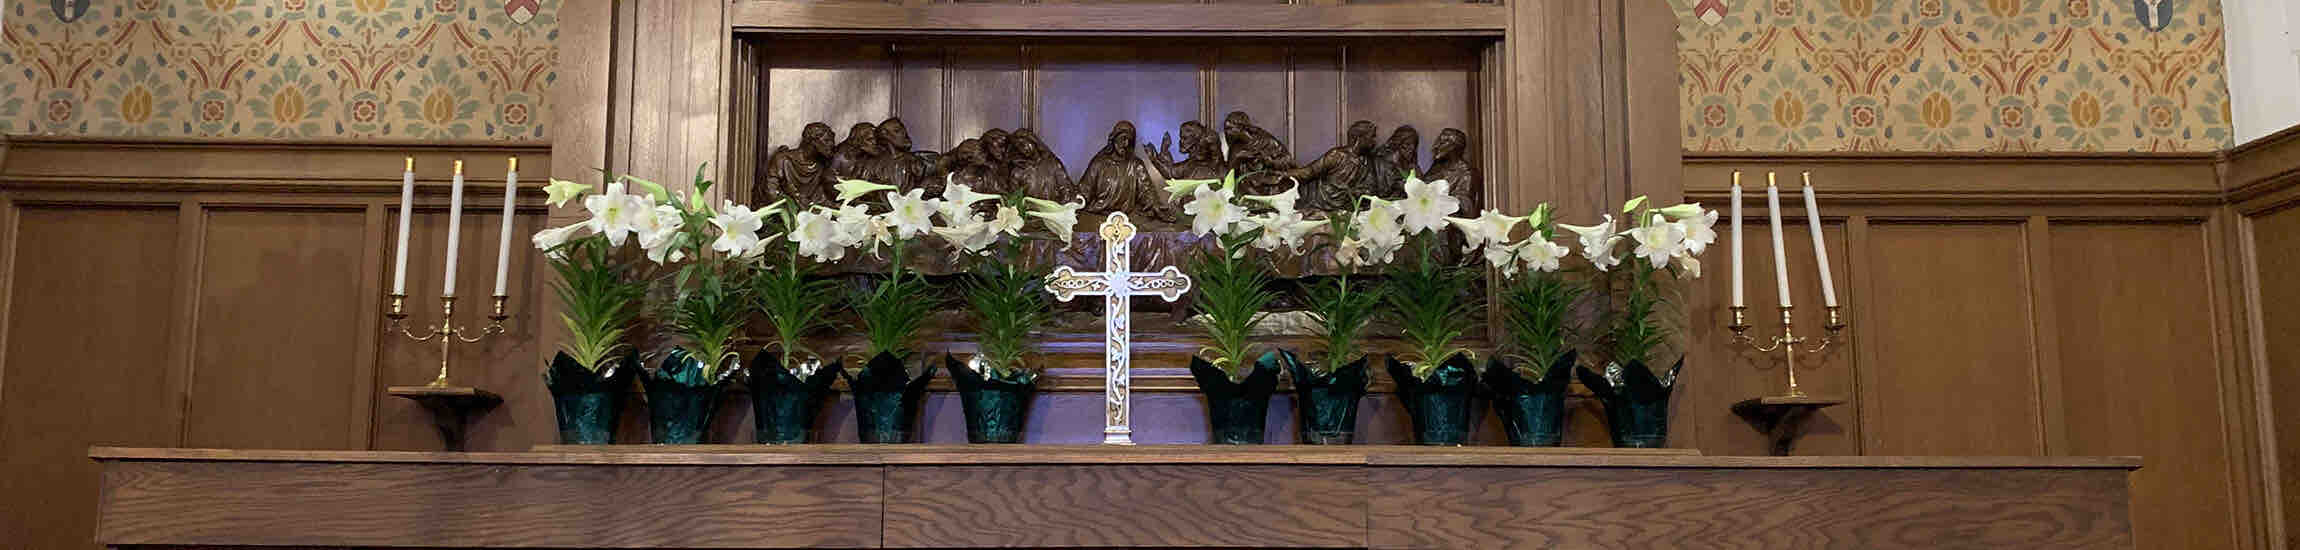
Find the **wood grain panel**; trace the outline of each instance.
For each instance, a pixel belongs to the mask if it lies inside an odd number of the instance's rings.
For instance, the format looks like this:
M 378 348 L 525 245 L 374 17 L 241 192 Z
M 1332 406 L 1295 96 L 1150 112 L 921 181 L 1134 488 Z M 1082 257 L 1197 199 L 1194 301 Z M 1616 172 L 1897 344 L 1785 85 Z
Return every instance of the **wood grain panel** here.
M 2217 406 L 2221 367 L 2218 355 L 2202 343 L 2212 341 L 2213 308 L 2201 302 L 2211 293 L 2203 231 L 2197 224 L 2109 224 L 2055 223 L 2051 235 L 2055 301 L 2064 387 L 2060 405 L 2066 412 L 2070 447 L 2055 453 L 2142 455 L 2149 463 L 2132 477 L 2136 540 L 2142 548 L 2235 548 L 2229 452 L 2223 439 L 2221 409 Z
M 1731 264 L 1728 218 L 1719 224 L 1720 239 L 1705 254 L 1705 277 L 1693 285 L 1687 317 L 1698 327 L 1690 332 L 1688 365 L 1682 375 L 1686 391 L 1673 410 L 1675 431 L 1672 438 L 1712 454 L 1761 455 L 1769 453 L 1767 438 L 1729 410 L 1732 404 L 1744 399 L 1785 394 L 1786 380 L 1780 352 L 1762 353 L 1730 340 L 1731 332 L 1722 328 L 1730 322 Z M 1847 403 L 1819 411 L 1808 421 L 1806 434 L 1797 441 L 1796 455 L 1861 455 L 1860 403 L 1854 368 L 1858 342 L 1869 327 L 1855 327 L 1822 354 L 1798 353 L 1800 386 L 1806 394 L 1844 399 Z M 1772 258 L 1762 199 L 1745 206 L 1746 296 L 1751 337 L 1763 343 L 1780 334 L 1777 294 L 1773 282 Z M 1789 244 L 1787 253 L 1797 334 L 1816 339 L 1806 347 L 1816 346 L 1827 318 L 1806 223 L 1784 224 Z M 1830 247 L 1832 268 L 1842 305 L 1850 312 L 1863 309 L 1852 290 L 1866 275 L 1848 246 L 1844 222 L 1824 219 L 1824 235 Z M 1784 214 L 1802 221 L 1803 213 Z
M 855 123 L 877 123 L 890 115 L 896 72 L 890 49 L 884 42 L 789 40 L 767 41 L 764 55 L 768 67 L 765 140 L 761 145 L 770 151 L 776 146 L 796 146 L 805 123 L 826 122 L 843 141 Z M 918 128 L 913 126 L 915 140 Z
M 2291 366 L 2300 364 L 2300 265 L 2300 209 L 2286 208 L 2250 218 L 2252 257 L 2256 268 L 2251 272 L 2258 296 L 2258 360 L 2271 367 L 2264 382 L 2269 399 L 2274 439 L 2266 443 L 2279 469 L 2269 481 L 2281 488 L 2281 518 L 2268 518 L 2284 522 L 2285 545 L 2300 545 L 2300 370 Z
M 1340 144 L 1345 122 L 1342 102 L 1344 61 L 1347 49 L 1343 46 L 1297 46 L 1291 48 L 1293 84 L 1292 97 L 1292 127 L 1290 139 L 1285 142 L 1300 162 L 1309 162 L 1325 151 Z M 1259 122 L 1265 115 L 1258 113 L 1252 113 Z
M 108 472 L 100 540 L 117 546 L 167 541 L 172 544 L 359 546 L 629 548 L 736 548 L 876 545 L 882 474 L 878 468 L 812 467 L 749 469 L 703 466 L 626 467 L 557 465 L 510 468 L 480 464 L 305 464 L 136 462 L 118 464 Z
M 1210 77 L 1213 81 L 1213 96 L 1207 109 L 1201 113 L 1202 122 L 1218 128 L 1218 124 L 1228 112 L 1243 111 L 1254 117 L 1259 124 L 1290 146 L 1294 144 L 1295 119 L 1320 115 L 1298 111 L 1293 101 L 1290 68 L 1291 48 L 1272 45 L 1221 46 L 1214 54 Z
M 1030 85 L 1021 48 L 1016 46 L 960 45 L 950 47 L 950 71 L 947 82 L 950 87 L 946 112 L 946 142 L 954 146 L 967 138 L 979 137 L 985 131 L 995 128 L 1011 130 L 1027 125 L 1030 116 L 1023 108 Z
M 198 326 L 184 443 L 191 446 L 267 448 L 341 448 L 365 445 L 367 411 L 355 406 L 357 346 L 361 304 L 375 298 L 359 294 L 365 217 L 360 211 L 264 210 L 217 210 L 209 212 L 200 272 L 201 299 L 195 320 Z M 468 266 L 486 262 L 466 260 Z
M 1999 224 L 1878 224 L 1869 227 L 1869 245 L 1853 253 L 1862 255 L 1874 321 L 1857 330 L 1879 336 L 1866 341 L 1875 349 L 1876 362 L 1861 365 L 1858 375 L 1864 453 L 1880 455 L 2033 455 L 2043 453 L 2033 341 L 2023 234 L 2020 226 Z M 1762 272 L 1751 272 L 1752 281 L 1764 281 Z
M 1662 548 L 1688 545 L 1727 548 L 1962 549 L 2033 548 L 2133 549 L 2123 502 L 2124 475 L 2120 472 L 2069 470 L 1977 471 L 1853 471 L 1565 469 L 1463 468 L 1443 471 L 1426 468 L 1371 468 L 1371 548 Z
M 1144 135 L 1154 136 L 1177 129 L 1181 122 L 1199 118 L 1201 96 L 1198 68 L 1204 52 L 1192 49 L 1159 47 L 1050 45 L 1033 49 L 1036 60 L 1036 131 L 1067 168 L 1074 179 L 1080 176 L 1096 152 L 1103 148 L 1113 125 L 1120 120 L 1132 121 L 1137 129 L 1136 140 L 1127 146 L 1138 149 Z
M 1432 158 L 1428 150 L 1441 129 L 1457 128 L 1469 133 L 1475 143 L 1477 99 L 1473 86 L 1478 57 L 1476 51 L 1467 46 L 1440 42 L 1420 45 L 1387 44 L 1349 49 L 1345 86 L 1345 124 L 1359 120 L 1372 120 L 1380 129 L 1380 139 L 1386 140 L 1398 126 L 1413 125 L 1421 138 L 1417 152 L 1418 170 L 1426 167 Z M 1297 150 L 1299 155 L 1309 159 L 1322 152 Z
M 947 151 L 956 143 L 945 139 L 947 84 L 947 49 L 943 47 L 895 44 L 893 48 L 894 80 L 891 92 L 890 115 L 900 117 L 913 140 L 913 151 Z
M 179 321 L 159 312 L 170 311 L 180 273 L 175 250 L 178 219 L 176 209 L 18 207 L 10 233 L 15 243 L 14 260 L 8 267 L 10 288 L 4 368 L 0 374 L 0 464 L 1 506 L 11 511 L 0 515 L 0 546 L 15 548 L 89 548 L 99 468 L 82 458 L 88 445 L 176 445 L 182 404 L 168 361 L 171 335 Z
M 1113 465 L 1099 466 L 968 467 L 889 467 L 886 474 L 885 545 L 894 547 L 1081 546 L 1174 546 L 1283 547 L 1358 546 L 1365 544 L 1367 488 L 1362 468 L 1341 466 L 1173 465 Z

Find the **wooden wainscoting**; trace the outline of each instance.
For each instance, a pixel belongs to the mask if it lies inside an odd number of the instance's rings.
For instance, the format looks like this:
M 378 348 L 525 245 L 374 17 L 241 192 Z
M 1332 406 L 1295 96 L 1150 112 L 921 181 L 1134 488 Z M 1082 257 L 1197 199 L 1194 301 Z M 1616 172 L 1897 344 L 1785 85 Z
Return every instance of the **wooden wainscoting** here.
M 1798 374 L 1808 393 L 1844 397 L 1849 403 L 1820 412 L 1797 455 L 2140 455 L 2147 463 L 2133 478 L 2135 533 L 2141 548 L 2260 548 L 2265 541 L 2254 502 L 2259 503 L 2252 371 L 2234 343 L 2242 340 L 2241 287 L 2227 251 L 2233 223 L 2216 173 L 2217 155 L 1814 155 L 1689 155 L 1684 168 L 1688 200 L 1724 204 L 1732 171 L 1743 171 L 1751 233 L 1746 233 L 1749 318 L 1761 338 L 1778 334 L 1769 240 L 1763 229 L 1765 171 L 1779 171 L 1790 220 L 1788 255 L 1799 335 L 1811 337 L 1825 320 L 1796 174 L 1810 170 L 1821 193 L 1829 258 L 1850 328 L 1842 342 Z M 1729 403 L 1785 389 L 1777 357 L 1738 349 L 1728 341 L 1729 252 L 1721 241 L 1690 301 L 1693 355 L 1704 363 L 1687 367 L 1672 441 L 1714 455 L 1763 453 L 1766 441 L 1728 411 Z
M 2247 370 L 2255 383 L 2242 389 L 2265 404 L 2246 420 L 2256 426 L 2264 443 L 2259 455 L 2266 472 L 2260 485 L 2267 492 L 2262 511 L 2274 540 L 2287 548 L 2300 547 L 2300 207 L 2300 152 L 2300 126 L 2253 141 L 2230 151 L 2223 177 L 2231 196 L 2230 211 L 2240 220 L 2234 229 L 2239 244 L 2233 252 L 2249 280 L 2238 300 L 2248 314 L 2243 326 L 2249 334 L 2236 351 L 2249 359 Z
M 506 156 L 526 158 L 509 285 L 514 317 L 508 337 L 457 349 L 455 379 L 503 393 L 511 403 L 475 427 L 474 448 L 523 449 L 549 435 L 553 420 L 540 384 L 531 383 L 542 270 L 524 239 L 545 216 L 539 188 L 548 174 L 548 146 L 517 144 L 307 143 L 78 140 L 17 137 L 8 145 L 0 173 L 0 317 L 0 451 L 9 467 L 0 472 L 0 547 L 78 548 L 91 546 L 97 468 L 84 457 L 90 445 L 314 449 L 437 449 L 439 442 L 419 407 L 381 395 L 382 386 L 427 382 L 439 349 L 383 334 L 382 310 L 390 276 L 403 155 L 416 157 L 420 176 L 408 275 L 412 321 L 436 320 L 451 160 L 467 159 L 467 200 L 459 287 L 481 304 L 462 308 L 462 324 L 481 325 L 497 247 Z

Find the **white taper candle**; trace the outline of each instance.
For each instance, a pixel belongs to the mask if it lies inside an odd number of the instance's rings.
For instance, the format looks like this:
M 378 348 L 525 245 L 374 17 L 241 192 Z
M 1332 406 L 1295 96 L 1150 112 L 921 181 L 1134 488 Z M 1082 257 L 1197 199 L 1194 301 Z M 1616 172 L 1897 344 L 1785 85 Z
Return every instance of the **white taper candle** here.
M 1774 181 L 1774 174 L 1768 172 L 1768 187 L 1767 191 L 1774 259 L 1777 283 L 1777 290 L 1780 306 L 1784 308 L 1792 307 L 1792 300 L 1789 293 L 1788 273 L 1786 263 L 1781 210 L 1777 187 Z
M 1743 224 L 1741 174 L 1735 170 L 1730 195 L 1731 225 L 1730 229 L 1731 267 L 1731 306 L 1746 307 L 1744 284 L 1744 262 L 1742 228 Z
M 1838 301 L 1834 292 L 1831 268 L 1823 236 L 1821 220 L 1818 212 L 1814 189 L 1810 182 L 1810 173 L 1806 171 L 1803 175 L 1804 185 L 1802 191 L 1816 259 L 1818 265 L 1825 307 L 1838 307 Z
M 512 243 L 511 237 L 513 226 L 514 204 L 516 191 L 518 159 L 512 156 L 508 162 L 508 168 L 504 190 L 504 198 L 501 214 L 501 224 L 498 261 L 496 266 L 494 296 L 506 296 L 509 250 Z
M 462 161 L 458 160 L 454 164 L 454 172 L 452 180 L 448 230 L 446 242 L 446 255 L 443 279 L 442 297 L 455 297 L 455 288 L 458 258 L 458 244 L 460 240 L 460 218 L 463 200 L 464 182 Z
M 412 197 L 414 182 L 413 161 L 412 157 L 406 157 L 403 174 L 402 191 L 398 223 L 395 268 L 392 290 L 393 295 L 405 295 L 408 249 L 412 208 Z

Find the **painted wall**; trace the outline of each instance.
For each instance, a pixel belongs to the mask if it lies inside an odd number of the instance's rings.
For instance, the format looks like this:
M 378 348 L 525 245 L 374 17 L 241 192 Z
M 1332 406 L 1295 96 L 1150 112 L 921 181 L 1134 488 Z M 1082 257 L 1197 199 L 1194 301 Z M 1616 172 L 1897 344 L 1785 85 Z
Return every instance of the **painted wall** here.
M 1669 0 L 1678 10 L 1684 146 L 1688 151 L 2214 151 L 2231 145 L 2230 106 L 2223 57 L 2223 24 L 2217 0 Z
M 555 79 L 556 0 L 7 0 L 4 49 L 0 49 L 0 133 L 229 138 L 371 138 L 445 140 L 534 140 L 546 138 L 549 84 Z

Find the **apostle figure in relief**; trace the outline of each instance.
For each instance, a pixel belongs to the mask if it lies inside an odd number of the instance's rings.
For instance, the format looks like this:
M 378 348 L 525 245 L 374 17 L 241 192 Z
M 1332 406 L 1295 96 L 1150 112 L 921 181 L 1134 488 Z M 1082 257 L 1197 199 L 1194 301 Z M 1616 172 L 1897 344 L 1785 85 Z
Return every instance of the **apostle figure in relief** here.
M 1228 145 L 1228 165 L 1240 178 L 1240 194 L 1265 195 L 1281 192 L 1291 185 L 1282 176 L 1299 167 L 1283 143 L 1266 130 L 1252 124 L 1249 116 L 1241 111 L 1233 111 L 1226 116 L 1223 125 L 1223 135 Z
M 979 185 L 974 186 L 974 191 L 1003 195 L 1014 188 L 1010 171 L 1003 168 L 1010 165 L 1014 155 L 1009 134 L 1005 130 L 994 128 L 985 132 L 980 138 L 980 147 L 983 158 L 989 165 L 1001 168 L 996 170 Z
M 897 186 L 899 192 L 922 187 L 928 188 L 927 197 L 939 197 L 942 185 L 939 175 L 934 174 L 934 165 L 930 153 L 923 155 L 912 150 L 914 144 L 905 124 L 899 117 L 890 117 L 876 126 L 876 139 L 887 152 L 874 160 L 863 170 L 871 181 Z
M 885 152 L 884 146 L 879 140 L 875 125 L 866 122 L 855 124 L 845 139 L 832 152 L 832 173 L 837 177 L 843 179 L 870 179 L 873 175 L 868 170 Z
M 1198 121 L 1185 121 L 1180 126 L 1179 133 L 1183 152 L 1188 155 L 1188 159 L 1177 163 L 1171 155 L 1171 137 L 1162 140 L 1160 149 L 1152 151 L 1146 143 L 1142 149 L 1166 179 L 1220 179 L 1226 170 L 1221 154 L 1219 138 Z
M 938 171 L 948 175 L 948 184 L 962 184 L 979 191 L 990 189 L 1005 172 L 1004 167 L 989 162 L 980 139 L 968 138 L 949 151 L 939 157 Z M 942 182 L 936 182 L 937 187 L 945 184 Z
M 1148 162 L 1136 154 L 1136 129 L 1129 121 L 1118 121 L 1112 129 L 1105 145 L 1090 161 L 1080 181 L 1085 201 L 1085 210 L 1092 213 L 1122 212 L 1141 220 L 1177 221 L 1178 208 L 1170 208 L 1164 201 L 1162 177 Z
M 769 158 L 761 181 L 753 189 L 751 203 L 755 205 L 767 205 L 780 198 L 788 198 L 795 205 L 823 204 L 829 202 L 835 181 L 830 166 L 835 137 L 834 132 L 828 125 L 819 122 L 806 124 L 797 147 L 778 146 Z
M 1372 195 L 1388 199 L 1404 198 L 1404 177 L 1409 172 L 1422 172 L 1418 161 L 1419 133 L 1409 124 L 1395 129 L 1390 137 L 1378 151 L 1372 163 Z M 1425 175 L 1421 179 L 1431 179 Z
M 1449 194 L 1460 201 L 1462 213 L 1475 213 L 1482 210 L 1482 188 L 1475 168 L 1468 157 L 1466 133 L 1458 129 L 1446 128 L 1439 133 L 1432 145 L 1433 161 L 1426 174 L 1420 177 L 1426 180 L 1447 180 Z
M 1058 202 L 1066 202 L 1078 199 L 1080 194 L 1078 187 L 1068 174 L 1065 166 L 1045 145 L 1031 129 L 1023 128 L 1015 131 L 1010 137 L 1013 154 L 1009 161 L 1011 183 L 1022 187 L 1028 196 Z
M 1315 208 L 1330 211 L 1338 211 L 1350 209 L 1359 196 L 1372 194 L 1376 187 L 1373 167 L 1381 150 L 1376 142 L 1377 128 L 1372 122 L 1360 120 L 1352 123 L 1347 130 L 1344 143 L 1328 151 L 1307 165 L 1285 173 L 1303 182 L 1312 193 L 1305 197 Z

